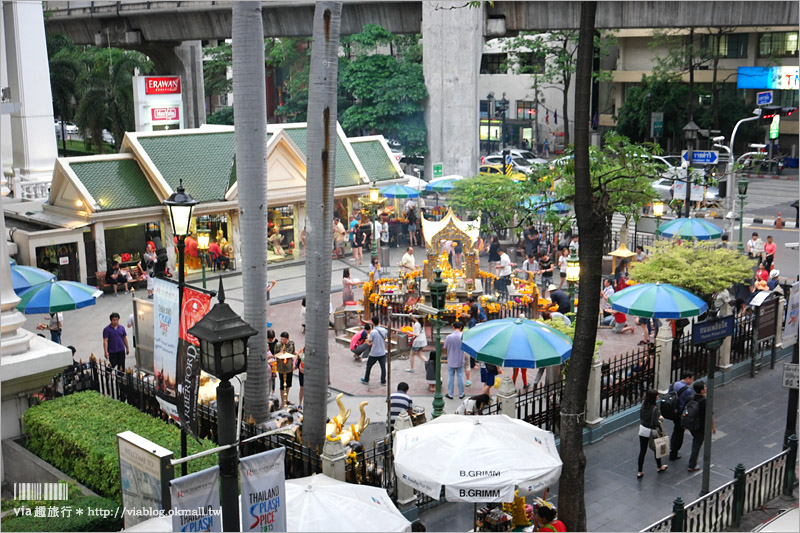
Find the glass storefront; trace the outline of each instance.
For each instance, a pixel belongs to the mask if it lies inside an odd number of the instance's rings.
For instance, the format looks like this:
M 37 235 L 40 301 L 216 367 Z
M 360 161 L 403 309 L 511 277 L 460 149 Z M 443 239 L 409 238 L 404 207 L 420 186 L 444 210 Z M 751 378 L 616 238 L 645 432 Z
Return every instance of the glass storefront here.
M 36 266 L 55 274 L 59 280 L 75 281 L 80 282 L 80 269 L 77 243 L 67 243 L 63 244 L 45 246 L 36 248 Z

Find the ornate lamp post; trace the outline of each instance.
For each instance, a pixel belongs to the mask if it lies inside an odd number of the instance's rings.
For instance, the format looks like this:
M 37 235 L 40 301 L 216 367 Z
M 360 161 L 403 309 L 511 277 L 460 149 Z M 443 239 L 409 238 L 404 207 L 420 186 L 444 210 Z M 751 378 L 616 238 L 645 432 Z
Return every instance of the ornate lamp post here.
M 492 153 L 492 141 L 491 137 L 492 133 L 492 120 L 494 113 L 492 107 L 492 103 L 494 100 L 494 93 L 490 92 L 486 97 L 487 103 L 488 126 L 487 145 L 487 152 L 488 154 Z
M 443 414 L 444 402 L 441 388 L 442 384 L 441 375 L 441 327 L 443 320 L 441 316 L 445 309 L 447 284 L 442 281 L 442 273 L 441 269 L 434 270 L 435 279 L 428 286 L 431 298 L 431 305 L 439 311 L 433 320 L 436 330 L 435 340 L 436 346 L 436 356 L 435 360 L 436 376 L 436 381 L 433 406 L 432 418 L 437 418 Z
M 178 189 L 162 203 L 168 207 L 173 233 L 178 239 L 177 245 L 179 258 L 178 273 L 178 289 L 179 293 L 178 322 L 180 324 L 182 308 L 183 292 L 185 284 L 185 274 L 184 270 L 185 256 L 185 239 L 190 234 L 190 230 L 193 207 L 198 203 L 183 187 L 181 178 Z M 186 431 L 181 430 L 181 457 L 186 457 L 187 451 Z M 181 474 L 185 476 L 187 472 L 187 463 L 181 463 Z
M 370 208 L 372 216 L 372 229 L 371 258 L 375 258 L 378 256 L 377 243 L 380 233 L 375 231 L 375 225 L 378 208 L 386 202 L 386 198 L 380 196 L 378 186 L 372 181 L 367 197 L 361 197 L 362 203 L 367 204 Z
M 505 93 L 503 93 L 503 99 L 496 101 L 495 105 L 496 111 L 501 113 L 501 118 L 502 122 L 500 140 L 501 138 L 500 149 L 502 151 L 505 147 L 505 130 L 506 112 L 509 105 L 509 101 L 505 97 Z
M 203 288 L 206 288 L 206 263 L 208 255 L 208 251 L 210 240 L 210 230 L 207 228 L 197 228 L 197 235 L 198 251 L 200 256 L 202 268 L 202 284 Z
M 571 249 L 570 254 L 567 260 L 567 265 L 566 278 L 569 284 L 570 310 L 573 315 L 575 312 L 574 296 L 575 292 L 575 284 L 579 281 L 580 273 L 580 263 L 579 258 L 574 249 Z
M 744 252 L 743 237 L 743 221 L 745 200 L 749 183 L 747 179 L 744 178 L 740 178 L 737 184 L 739 201 L 740 201 L 740 213 L 739 236 L 737 248 L 740 252 Z
M 684 217 L 689 219 L 690 213 L 690 207 L 691 181 L 690 175 L 691 171 L 691 166 L 693 162 L 693 154 L 694 144 L 700 129 L 699 126 L 690 119 L 690 122 L 682 128 L 684 132 L 688 147 L 688 164 L 686 170 L 686 190 L 684 210 Z
M 238 454 L 236 446 L 237 433 L 236 428 L 237 420 L 234 399 L 234 389 L 229 379 L 247 370 L 247 345 L 250 337 L 259 333 L 233 311 L 224 301 L 224 289 L 220 278 L 218 302 L 205 316 L 189 329 L 188 333 L 196 337 L 200 343 L 200 360 L 202 369 L 220 379 L 217 389 L 217 402 L 218 442 L 220 446 L 231 445 L 218 453 L 221 483 L 221 502 L 224 531 L 240 531 L 237 467 L 238 463 Z
M 660 226 L 660 220 L 664 213 L 664 203 L 661 201 L 654 201 L 652 205 L 653 213 L 656 218 L 657 222 L 656 229 Z

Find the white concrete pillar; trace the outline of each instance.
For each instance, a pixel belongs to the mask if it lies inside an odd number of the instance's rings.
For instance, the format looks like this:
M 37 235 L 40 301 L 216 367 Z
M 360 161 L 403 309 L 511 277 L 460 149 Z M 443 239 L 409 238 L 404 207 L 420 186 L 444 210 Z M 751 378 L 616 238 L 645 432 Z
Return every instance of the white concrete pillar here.
M 20 300 L 13 289 L 7 245 L 7 235 L 3 207 L 4 199 L 0 196 L 0 340 L 0 355 L 4 356 L 20 354 L 28 351 L 30 347 L 30 340 L 35 335 L 21 328 L 25 322 L 25 317 L 21 312 L 17 311 L 16 307 Z
M 478 77 L 484 41 L 483 37 L 484 13 L 483 3 L 479 8 L 465 7 L 462 0 L 441 0 L 436 2 L 422 2 L 423 69 L 428 96 L 425 112 L 429 153 L 425 162 L 425 176 L 432 176 L 432 163 L 442 163 L 444 174 L 476 175 L 479 162 L 479 112 Z M 498 100 L 503 97 L 497 93 Z
M 402 507 L 411 505 L 415 502 L 416 496 L 412 487 L 404 483 L 401 478 L 397 477 L 397 504 Z M 406 411 L 401 411 L 394 423 L 394 432 L 400 431 L 406 429 L 413 428 L 413 423 L 411 418 Z
M 665 394 L 671 384 L 671 374 L 672 352 L 673 339 L 671 330 L 671 326 L 668 321 L 663 320 L 655 341 L 657 349 L 658 347 L 655 364 L 655 387 L 660 394 Z
M 346 454 L 340 438 L 337 436 L 333 441 L 328 437 L 323 447 L 323 451 L 320 457 L 322 464 L 322 473 L 330 477 L 344 482 L 345 478 Z
M 168 266 L 174 277 L 177 281 L 178 275 L 177 256 L 175 248 L 173 229 L 167 212 L 160 221 L 162 229 L 163 241 L 162 243 L 167 252 L 168 260 Z
M 725 338 L 724 339 L 719 351 L 718 366 L 722 371 L 726 371 L 732 366 L 731 362 L 732 335 Z M 726 316 L 731 314 L 732 310 L 731 306 L 727 302 L 720 307 L 719 316 Z
M 776 333 L 774 342 L 776 350 L 781 349 L 783 345 L 782 343 L 783 329 L 782 325 L 784 320 L 782 320 L 786 301 L 783 297 L 779 297 L 777 314 L 776 327 Z
M 593 358 L 592 363 L 587 391 L 586 414 L 586 425 L 593 427 L 599 425 L 603 419 L 600 415 L 601 374 L 602 360 L 597 354 Z
M 32 1 L 2 2 L 4 44 L 10 101 L 22 104 L 20 110 L 11 114 L 10 121 L 12 149 L 12 168 L 19 168 L 22 180 L 51 181 L 57 150 L 44 25 L 42 2 Z
M 230 240 L 233 244 L 236 267 L 241 268 L 243 261 L 241 242 L 240 220 L 238 210 L 230 210 L 228 214 L 229 227 L 231 232 L 230 236 Z
M 512 418 L 517 418 L 516 400 L 518 395 L 513 381 L 508 373 L 504 373 L 502 377 L 498 391 L 497 397 L 500 404 L 499 414 L 504 414 Z
M 105 240 L 105 224 L 102 222 L 95 222 L 92 226 L 92 234 L 95 244 L 95 250 L 97 270 L 98 272 L 107 271 L 106 243 Z

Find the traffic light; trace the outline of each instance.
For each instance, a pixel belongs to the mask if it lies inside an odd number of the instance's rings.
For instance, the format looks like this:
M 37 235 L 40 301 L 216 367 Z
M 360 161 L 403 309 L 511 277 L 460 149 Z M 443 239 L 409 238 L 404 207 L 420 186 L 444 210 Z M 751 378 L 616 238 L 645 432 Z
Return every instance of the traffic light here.
M 763 124 L 771 124 L 775 115 L 780 116 L 781 112 L 781 107 L 777 106 L 766 106 L 761 108 L 760 122 Z
M 781 110 L 781 114 L 786 117 L 790 116 L 797 111 L 797 107 L 783 107 Z

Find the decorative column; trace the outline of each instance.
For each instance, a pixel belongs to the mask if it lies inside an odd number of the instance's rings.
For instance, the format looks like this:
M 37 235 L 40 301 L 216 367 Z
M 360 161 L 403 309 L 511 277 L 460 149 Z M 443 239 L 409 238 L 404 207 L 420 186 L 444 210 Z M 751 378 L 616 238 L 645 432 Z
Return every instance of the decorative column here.
M 339 436 L 334 437 L 328 436 L 323 447 L 323 451 L 320 457 L 322 465 L 322 473 L 330 477 L 345 482 L 346 459 L 346 455 Z
M 25 317 L 21 312 L 17 311 L 16 307 L 20 300 L 13 289 L 7 244 L 5 221 L 0 209 L 0 340 L 0 354 L 4 356 L 15 355 L 27 352 L 30 348 L 30 342 L 34 334 L 20 328 L 25 322 Z
M 659 330 L 655 343 L 657 350 L 655 365 L 655 387 L 660 394 L 666 394 L 671 382 L 672 345 L 674 341 L 672 336 L 671 327 L 668 321 L 664 320 Z
M 517 418 L 516 400 L 518 395 L 516 389 L 512 380 L 508 373 L 504 373 L 499 386 L 497 395 L 499 404 L 500 402 L 499 414 L 504 414 L 512 418 Z
M 240 222 L 238 210 L 234 210 L 228 211 L 227 215 L 230 223 L 229 227 L 230 229 L 230 241 L 233 245 L 233 250 L 235 261 L 238 269 L 240 265 L 242 265 L 241 241 Z
M 774 341 L 775 349 L 778 350 L 783 347 L 782 343 L 783 329 L 781 326 L 786 301 L 783 297 L 779 297 L 777 315 L 776 328 L 776 332 Z M 730 341 L 730 336 L 726 340 Z
M 592 361 L 587 392 L 586 411 L 586 424 L 591 427 L 595 427 L 599 425 L 603 419 L 600 415 L 601 372 L 602 362 L 597 352 Z
M 722 345 L 719 350 L 718 366 L 723 372 L 726 371 L 732 367 L 731 358 L 732 336 L 729 336 L 725 338 L 724 337 Z M 726 302 L 719 307 L 719 316 L 726 316 L 732 314 L 732 307 Z
M 168 213 L 165 212 L 164 217 L 160 220 L 160 225 L 162 229 L 163 239 L 162 245 L 164 246 L 167 252 L 168 260 L 168 266 L 173 273 L 174 278 L 177 279 L 178 274 L 176 265 L 177 259 L 175 244 L 174 240 L 175 238 Z
M 92 226 L 91 230 L 95 245 L 96 264 L 98 272 L 106 271 L 108 267 L 106 253 L 105 230 L 105 226 L 104 222 L 95 222 Z

